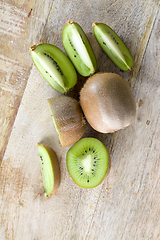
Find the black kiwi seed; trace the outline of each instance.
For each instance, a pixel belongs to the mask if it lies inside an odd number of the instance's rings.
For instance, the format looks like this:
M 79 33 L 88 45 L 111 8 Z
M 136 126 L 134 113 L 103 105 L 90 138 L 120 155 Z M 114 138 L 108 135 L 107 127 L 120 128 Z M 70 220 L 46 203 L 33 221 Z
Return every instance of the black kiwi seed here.
M 69 42 L 72 47 L 73 47 L 73 45 L 70 39 L 69 38 Z
M 116 44 L 119 44 L 109 31 L 106 30 L 107 33 L 109 34 Z
M 52 59 L 54 64 L 55 64 L 57 69 L 61 74 L 63 76 L 62 70 L 60 68 L 57 63 L 53 58 L 53 57 L 48 54 L 44 53 L 44 55 L 45 55 L 51 59 Z M 47 70 L 46 73 L 48 73 Z M 52 77 L 51 74 L 50 77 Z
M 74 46 L 69 38 L 69 42 L 71 46 L 73 49 L 77 54 L 78 56 L 78 54 L 75 48 L 73 48 Z M 76 55 L 73 56 L 76 57 Z

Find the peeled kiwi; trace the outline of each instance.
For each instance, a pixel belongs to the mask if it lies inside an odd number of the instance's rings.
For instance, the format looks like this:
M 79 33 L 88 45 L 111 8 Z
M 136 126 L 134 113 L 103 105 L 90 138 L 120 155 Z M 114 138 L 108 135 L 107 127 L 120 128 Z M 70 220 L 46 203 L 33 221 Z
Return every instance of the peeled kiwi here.
M 38 148 L 39 155 L 41 167 L 43 182 L 44 188 L 44 192 L 46 197 L 56 192 L 60 184 L 60 172 L 58 160 L 56 154 L 53 150 L 53 149 L 49 147 L 39 143 L 37 146 Z
M 77 142 L 71 147 L 67 153 L 67 168 L 70 175 L 75 183 L 79 186 L 85 188 L 92 188 L 98 186 L 103 180 L 108 170 L 109 154 L 105 146 L 98 139 L 92 138 L 83 138 Z
M 62 39 L 65 50 L 70 59 L 74 65 L 77 71 L 83 76 L 88 76 L 92 74 L 96 71 L 97 67 L 97 61 L 91 46 L 86 35 L 83 30 L 78 23 L 72 21 L 68 21 L 63 29 L 62 34 Z
M 126 127 L 130 125 L 134 119 L 136 115 L 136 105 L 134 97 L 131 89 L 126 81 L 120 75 L 112 73 L 99 73 L 90 77 L 85 84 L 81 91 L 80 96 L 80 100 L 81 106 L 87 120 L 92 127 L 99 132 L 106 133 L 113 132 Z
M 79 102 L 72 98 L 67 96 L 61 96 L 47 99 L 51 115 L 52 118 L 59 137 L 62 147 L 64 147 L 70 145 L 74 143 L 80 139 L 84 133 L 85 128 L 85 124 L 80 106 Z
M 45 43 L 34 45 L 30 48 L 32 58 L 35 65 L 44 78 L 54 89 L 60 93 L 64 93 L 66 92 L 76 84 L 77 80 L 77 75 L 75 70 L 73 66 L 68 57 L 64 54 L 62 50 L 53 45 Z

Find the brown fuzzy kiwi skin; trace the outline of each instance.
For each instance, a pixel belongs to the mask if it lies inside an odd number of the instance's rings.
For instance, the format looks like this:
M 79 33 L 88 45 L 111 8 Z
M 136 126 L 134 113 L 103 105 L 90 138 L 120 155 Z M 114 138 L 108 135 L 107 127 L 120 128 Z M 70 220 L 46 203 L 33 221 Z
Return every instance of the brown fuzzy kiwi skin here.
M 47 151 L 49 155 L 51 160 L 53 173 L 54 177 L 54 187 L 52 192 L 48 195 L 46 196 L 48 197 L 52 195 L 56 192 L 59 187 L 60 183 L 60 169 L 58 159 L 56 154 L 53 149 L 48 146 L 45 145 L 41 143 L 39 143 L 37 144 L 45 148 Z
M 130 125 L 135 118 L 136 114 L 136 105 L 134 97 L 130 87 L 123 77 L 117 74 L 113 73 L 97 73 L 89 78 L 84 85 L 80 93 L 80 103 L 83 111 L 86 118 L 89 123 L 96 131 L 104 133 L 110 133 L 124 128 Z
M 80 139 L 83 135 L 85 130 L 85 123 L 82 112 L 79 102 L 72 98 L 68 96 L 58 96 L 60 97 L 51 98 L 47 100 L 49 105 L 50 111 L 59 137 L 62 147 L 65 147 L 70 145 L 74 143 Z

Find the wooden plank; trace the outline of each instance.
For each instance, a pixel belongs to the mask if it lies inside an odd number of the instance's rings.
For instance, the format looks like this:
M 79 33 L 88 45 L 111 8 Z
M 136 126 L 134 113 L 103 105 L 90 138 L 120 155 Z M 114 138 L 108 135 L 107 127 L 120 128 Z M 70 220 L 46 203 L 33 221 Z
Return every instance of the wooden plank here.
M 160 95 L 158 79 L 159 59 L 159 13 L 157 14 L 159 6 L 158 1 L 125 1 L 121 0 L 110 3 L 110 1 L 89 1 L 72 3 L 68 1 L 54 1 L 53 5 L 42 35 L 42 41 L 50 42 L 63 49 L 61 41 L 61 32 L 64 24 L 68 19 L 72 19 L 80 23 L 88 35 L 96 54 L 99 64 L 99 71 L 111 71 L 119 74 L 129 81 L 132 86 L 136 83 L 133 90 L 137 103 L 137 118 L 131 126 L 114 134 L 102 134 L 95 132 L 87 123 L 84 136 L 93 136 L 99 138 L 110 150 L 112 162 L 109 176 L 101 185 L 93 189 L 82 189 L 75 185 L 67 172 L 65 160 L 66 153 L 69 147 L 62 148 L 51 119 L 47 104 L 46 99 L 59 94 L 49 86 L 34 67 L 31 72 L 4 156 L 1 169 L 1 188 L 2 194 L 0 200 L 1 226 L 0 233 L 1 239 L 71 239 L 75 240 L 82 239 L 108 240 L 117 239 L 156 239 L 160 238 L 159 221 L 159 207 L 158 200 L 160 196 L 159 187 L 159 159 L 160 155 L 159 146 L 159 107 L 158 102 Z M 131 74 L 119 71 L 100 49 L 93 36 L 90 23 L 96 21 L 105 22 L 115 29 L 127 44 L 135 58 L 135 68 Z M 56 151 L 60 163 L 61 175 L 61 184 L 56 194 L 48 199 L 44 198 L 38 155 L 36 146 L 39 141 L 42 141 L 50 146 Z M 75 89 L 77 90 L 82 86 L 81 82 Z M 77 92 L 75 97 L 79 97 Z
M 29 47 L 35 42 L 40 41 L 45 23 L 47 19 L 48 13 L 51 11 L 52 1 L 42 1 L 39 3 L 33 0 L 31 1 L 0 1 L 0 21 L 1 25 L 0 32 L 0 43 L 1 41 L 0 50 L 1 48 L 0 57 L 0 72 L 1 76 L 0 87 L 0 133 L 1 131 L 0 140 L 0 165 L 5 151 L 6 147 L 12 128 L 18 109 L 21 100 L 28 78 L 32 64 L 29 51 Z M 45 2 L 45 8 L 43 7 Z

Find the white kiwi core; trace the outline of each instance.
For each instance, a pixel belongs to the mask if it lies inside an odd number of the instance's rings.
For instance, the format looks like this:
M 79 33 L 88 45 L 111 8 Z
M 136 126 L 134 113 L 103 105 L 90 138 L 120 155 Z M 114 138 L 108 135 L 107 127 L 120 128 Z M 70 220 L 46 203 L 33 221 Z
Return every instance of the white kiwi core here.
M 92 69 L 93 67 L 92 63 L 86 48 L 76 28 L 73 25 L 72 30 L 71 41 L 73 42 L 74 46 L 76 49 L 81 59 L 83 59 L 83 60 L 85 64 L 88 68 Z
M 115 56 L 119 56 L 118 57 L 127 67 L 127 68 L 131 70 L 131 69 L 128 65 L 126 61 L 124 56 L 123 55 L 121 51 L 117 45 L 109 34 L 105 34 L 99 29 L 100 28 L 96 26 L 98 31 L 99 31 L 99 33 L 102 37 L 103 41 L 107 44 L 108 48 L 112 51 Z
M 91 167 L 92 159 L 91 155 L 88 155 L 87 157 L 82 160 L 82 166 L 84 167 L 84 171 L 89 173 L 91 171 Z

